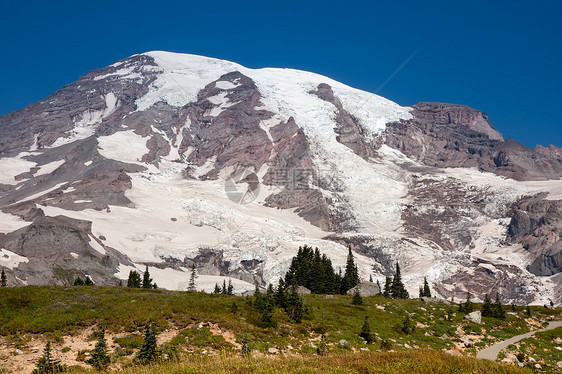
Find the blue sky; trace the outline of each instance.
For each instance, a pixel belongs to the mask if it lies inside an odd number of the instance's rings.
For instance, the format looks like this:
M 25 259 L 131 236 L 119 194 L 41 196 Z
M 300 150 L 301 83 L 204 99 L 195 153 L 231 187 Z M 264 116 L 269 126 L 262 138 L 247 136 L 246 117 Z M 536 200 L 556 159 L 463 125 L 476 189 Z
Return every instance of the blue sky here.
M 132 54 L 153 50 L 164 50 L 204 55 L 234 61 L 249 67 L 288 67 L 317 72 L 358 88 L 377 93 L 402 105 L 411 105 L 421 101 L 437 101 L 464 104 L 486 112 L 495 127 L 507 137 L 511 137 L 532 148 L 537 144 L 562 146 L 562 92 L 562 1 L 472 1 L 468 2 L 388 1 L 383 4 L 371 1 L 221 1 L 135 2 L 102 0 L 94 2 L 29 2 L 4 1 L 0 6 L 0 30 L 2 45 L 0 52 L 0 115 L 19 109 L 39 100 L 92 69 L 103 67 Z M 389 77 L 410 57 L 409 62 L 388 81 Z

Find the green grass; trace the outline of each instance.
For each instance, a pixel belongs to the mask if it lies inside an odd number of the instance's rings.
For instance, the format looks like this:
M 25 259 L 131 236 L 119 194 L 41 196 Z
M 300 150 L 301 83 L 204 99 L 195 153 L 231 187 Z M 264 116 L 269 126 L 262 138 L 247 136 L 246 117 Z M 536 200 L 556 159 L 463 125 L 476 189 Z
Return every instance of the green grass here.
M 207 327 L 198 327 L 202 322 L 217 323 L 221 329 L 234 333 L 238 344 L 245 340 L 251 350 L 264 352 L 273 347 L 300 356 L 273 361 L 288 372 L 336 372 L 379 373 L 378 360 L 393 359 L 383 365 L 391 373 L 400 371 L 438 373 L 486 372 L 487 363 L 478 364 L 438 353 L 442 350 L 450 349 L 459 338 L 456 333 L 458 326 L 466 333 L 480 334 L 485 330 L 492 338 L 476 345 L 480 348 L 529 330 L 521 307 L 517 311 L 517 315 L 509 315 L 505 321 L 485 317 L 481 326 L 464 319 L 455 306 L 422 302 L 418 299 L 392 300 L 381 297 L 363 297 L 363 305 L 351 305 L 351 296 L 336 296 L 332 299 L 326 299 L 319 295 L 305 295 L 306 313 L 301 324 L 292 323 L 279 308 L 274 313 L 275 327 L 265 327 L 260 324 L 261 315 L 252 305 L 252 298 L 159 290 L 132 289 L 123 287 L 66 287 L 44 286 L 39 287 L 0 288 L 0 335 L 7 336 L 14 344 L 24 346 L 30 335 L 41 334 L 45 339 L 62 343 L 62 335 L 74 335 L 98 323 L 103 323 L 109 333 L 126 334 L 114 340 L 118 347 L 113 353 L 125 365 L 140 344 L 143 327 L 150 318 L 155 322 L 159 330 L 174 328 L 180 331 L 168 344 L 185 352 L 208 350 L 238 356 L 238 351 L 220 335 L 213 335 Z M 336 363 L 343 363 L 353 350 L 366 348 L 370 351 L 384 351 L 383 342 L 388 342 L 396 352 L 367 356 L 374 364 L 366 369 L 346 364 L 336 371 L 328 371 L 331 365 L 322 366 L 313 360 L 324 360 L 312 357 L 322 334 Z M 412 359 L 417 352 L 432 352 L 429 356 L 440 362 L 454 360 L 459 366 L 443 365 L 442 371 L 427 371 L 428 367 Z M 369 317 L 371 331 L 375 336 L 373 344 L 366 345 L 358 334 L 365 320 L 365 315 Z M 225 372 L 227 365 L 246 366 L 246 361 L 239 358 L 222 357 L 217 363 L 216 372 Z M 419 324 L 411 334 L 404 334 L 401 330 L 402 322 L 408 314 L 414 325 Z M 181 373 L 202 372 L 195 368 L 183 369 L 175 364 L 164 364 L 169 369 L 158 369 Z M 533 317 L 544 318 L 558 312 L 543 308 L 533 308 Z M 309 365 L 305 371 L 291 371 L 291 365 L 297 365 L 300 359 L 302 365 Z M 236 315 L 230 311 L 233 299 L 239 307 Z M 339 345 L 341 339 L 348 341 L 349 347 Z M 262 365 L 262 361 L 252 359 L 257 366 Z M 216 364 L 202 361 L 201 366 Z M 419 350 L 408 349 L 406 344 Z M 198 359 L 194 356 L 187 361 Z M 245 372 L 237 369 L 232 372 Z
M 562 337 L 562 327 L 555 329 L 537 333 L 531 338 L 523 340 L 515 345 L 511 345 L 507 348 L 508 352 L 515 354 L 518 358 L 522 359 L 523 363 L 532 368 L 536 362 L 540 362 L 543 369 L 548 372 L 558 370 L 557 372 L 562 371 L 557 365 L 557 363 L 562 361 L 562 350 L 557 349 L 554 347 L 558 347 L 562 348 L 562 345 L 556 344 L 553 341 L 558 337 Z

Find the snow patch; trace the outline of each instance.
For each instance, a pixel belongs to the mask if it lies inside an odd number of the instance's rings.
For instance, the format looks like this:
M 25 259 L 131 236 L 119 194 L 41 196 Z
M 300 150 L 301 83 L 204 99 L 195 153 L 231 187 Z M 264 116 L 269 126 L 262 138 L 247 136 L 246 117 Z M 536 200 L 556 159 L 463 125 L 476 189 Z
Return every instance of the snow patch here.
M 50 163 L 40 166 L 40 169 L 33 175 L 35 176 L 46 175 L 51 173 L 57 169 L 66 162 L 64 161 L 66 160 L 57 160 L 59 161 L 54 161 Z
M 18 267 L 20 263 L 27 263 L 29 260 L 25 257 L 21 256 L 6 249 L 1 248 L 3 249 L 0 249 L 0 264 L 2 267 L 6 267 L 12 270 Z
M 0 233 L 10 233 L 24 227 L 29 226 L 32 222 L 27 222 L 20 218 L 20 217 L 5 213 L 0 210 Z
M 140 160 L 149 151 L 146 145 L 148 139 L 136 134 L 132 129 L 128 131 L 120 131 L 108 136 L 102 136 L 98 137 L 99 153 L 106 158 L 128 163 L 134 163 L 144 165 Z
M 36 166 L 36 163 L 22 159 L 22 153 L 14 158 L 0 158 L 0 184 L 15 185 L 20 183 L 13 178 L 18 175 L 29 171 L 31 168 Z

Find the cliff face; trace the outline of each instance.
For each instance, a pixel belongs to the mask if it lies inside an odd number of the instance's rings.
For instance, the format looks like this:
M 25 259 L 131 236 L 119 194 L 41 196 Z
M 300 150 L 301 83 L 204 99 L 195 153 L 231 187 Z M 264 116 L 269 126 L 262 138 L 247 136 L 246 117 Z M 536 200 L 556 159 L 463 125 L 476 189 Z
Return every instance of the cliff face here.
M 560 147 L 529 149 L 510 139 L 505 141 L 483 113 L 465 106 L 439 103 L 419 103 L 407 109 L 387 100 L 315 74 L 287 69 L 248 69 L 234 63 L 195 56 L 153 52 L 128 58 L 90 73 L 28 108 L 0 117 L 0 263 L 17 283 L 68 283 L 74 276 L 88 274 L 98 283 L 114 284 L 131 270 L 149 268 L 159 286 L 180 289 L 187 284 L 189 265 L 197 263 L 202 288 L 209 289 L 231 276 L 239 293 L 276 280 L 285 272 L 299 245 L 317 246 L 339 266 L 344 266 L 348 245 L 354 250 L 363 279 L 391 274 L 395 262 L 400 260 L 407 285 L 414 295 L 424 275 L 443 297 L 464 297 L 468 289 L 478 295 L 498 290 L 508 302 L 545 302 L 554 296 L 550 277 L 561 272 L 559 255 L 562 165 Z

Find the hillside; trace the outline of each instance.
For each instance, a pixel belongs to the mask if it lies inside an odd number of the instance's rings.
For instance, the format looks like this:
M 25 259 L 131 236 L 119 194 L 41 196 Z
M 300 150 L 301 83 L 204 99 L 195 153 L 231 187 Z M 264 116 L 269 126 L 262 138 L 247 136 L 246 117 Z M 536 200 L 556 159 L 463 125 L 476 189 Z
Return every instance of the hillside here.
M 362 280 L 390 275 L 396 262 L 401 263 L 406 286 L 413 295 L 425 276 L 441 298 L 463 298 L 468 290 L 480 301 L 486 293 L 499 293 L 504 303 L 545 305 L 560 303 L 562 284 L 561 240 L 562 228 L 562 163 L 558 147 L 529 149 L 512 139 L 505 139 L 483 112 L 462 105 L 424 102 L 406 108 L 384 98 L 310 72 L 278 68 L 251 69 L 232 62 L 205 57 L 156 51 L 133 55 L 85 75 L 29 107 L 0 117 L 0 267 L 7 272 L 9 285 L 69 285 L 78 276 L 89 275 L 97 285 L 115 286 L 132 270 L 148 267 L 159 287 L 185 291 L 190 267 L 195 264 L 200 275 L 199 288 L 210 292 L 215 284 L 231 278 L 238 295 L 275 282 L 285 273 L 298 247 L 307 244 L 329 255 L 337 271 L 344 265 L 348 247 L 353 248 Z
M 306 312 L 302 323 L 292 323 L 281 309 L 274 309 L 273 324 L 264 325 L 261 321 L 261 314 L 253 304 L 254 297 L 245 297 L 157 290 L 147 290 L 116 287 L 42 287 L 0 288 L 0 358 L 4 373 L 29 373 L 40 356 L 46 341 L 52 341 L 54 355 L 80 373 L 95 343 L 95 333 L 100 322 L 106 326 L 113 370 L 125 372 L 242 372 L 306 372 L 307 368 L 316 372 L 366 373 L 387 372 L 441 373 L 458 371 L 476 373 L 522 373 L 526 371 L 512 365 L 506 366 L 472 358 L 477 350 L 516 335 L 538 328 L 552 318 L 561 319 L 560 310 L 532 307 L 530 318 L 523 307 L 504 307 L 509 312 L 505 321 L 485 317 L 480 325 L 463 318 L 456 305 L 409 300 L 394 300 L 381 297 L 363 298 L 363 305 L 351 305 L 351 296 L 305 295 Z M 129 366 L 142 341 L 142 330 L 150 318 L 156 323 L 159 346 L 178 349 L 180 362 L 168 362 L 149 369 Z M 544 370 L 553 370 L 562 358 L 561 346 L 556 344 L 553 334 L 536 335 L 547 352 L 537 349 L 522 356 L 524 364 L 531 367 L 540 362 Z M 366 315 L 375 341 L 368 345 L 359 335 Z M 406 335 L 401 328 L 407 314 L 416 328 Z M 315 356 L 324 336 L 327 356 Z M 240 354 L 244 343 L 250 349 L 249 357 Z

